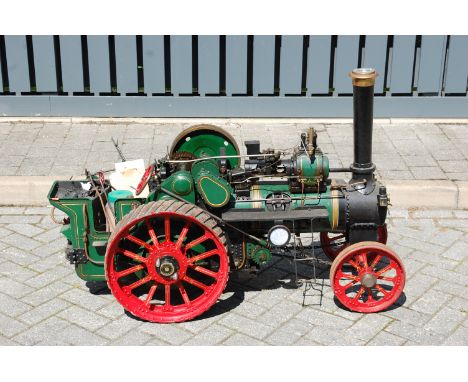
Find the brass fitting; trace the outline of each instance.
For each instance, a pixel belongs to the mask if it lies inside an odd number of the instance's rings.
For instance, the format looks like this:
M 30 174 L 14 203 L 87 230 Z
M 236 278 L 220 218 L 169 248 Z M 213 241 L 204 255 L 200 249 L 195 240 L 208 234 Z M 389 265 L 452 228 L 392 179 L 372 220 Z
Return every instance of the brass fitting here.
M 369 68 L 358 68 L 349 73 L 349 75 L 352 79 L 353 86 L 363 87 L 367 87 L 374 86 L 376 77 L 379 76 L 375 69 Z

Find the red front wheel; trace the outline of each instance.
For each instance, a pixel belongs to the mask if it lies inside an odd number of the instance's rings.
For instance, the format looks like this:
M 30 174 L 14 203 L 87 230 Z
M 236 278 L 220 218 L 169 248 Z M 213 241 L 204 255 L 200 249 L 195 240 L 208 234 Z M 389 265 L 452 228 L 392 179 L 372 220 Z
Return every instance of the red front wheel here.
M 175 201 L 160 201 L 145 204 L 128 214 L 118 225 L 110 240 L 105 259 L 106 275 L 110 290 L 123 307 L 136 316 L 148 321 L 161 323 L 180 322 L 194 318 L 209 309 L 218 299 L 225 287 L 228 277 L 228 258 L 225 247 L 225 236 L 214 220 L 198 207 Z
M 368 241 L 354 244 L 344 249 L 335 259 L 330 270 L 330 283 L 337 299 L 347 308 L 353 311 L 364 313 L 379 312 L 389 307 L 397 301 L 403 290 L 405 283 L 405 271 L 402 263 L 398 255 L 385 245 L 377 242 Z
M 345 233 L 341 233 L 321 232 L 320 237 L 321 246 L 323 251 L 330 260 L 334 260 L 343 249 L 349 246 Z M 386 224 L 377 227 L 377 240 L 379 243 L 386 244 L 388 236 L 387 228 Z

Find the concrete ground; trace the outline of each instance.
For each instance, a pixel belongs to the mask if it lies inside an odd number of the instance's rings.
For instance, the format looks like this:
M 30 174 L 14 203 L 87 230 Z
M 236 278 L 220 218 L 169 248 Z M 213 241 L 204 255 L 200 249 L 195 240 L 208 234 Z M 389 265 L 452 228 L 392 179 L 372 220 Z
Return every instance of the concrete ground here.
M 0 118 L 0 176 L 83 175 L 85 167 L 90 170 L 111 169 L 119 157 L 111 141 L 111 136 L 119 140 L 122 150 L 128 159 L 144 158 L 146 163 L 165 154 L 178 133 L 184 129 L 205 120 L 195 119 L 179 122 L 175 119 L 165 122 L 158 120 L 153 122 L 112 119 L 47 119 L 12 120 Z M 375 120 L 373 139 L 373 159 L 377 166 L 377 174 L 380 178 L 390 180 L 439 180 L 468 181 L 468 123 L 437 123 L 397 120 Z M 352 137 L 352 123 L 338 123 L 331 121 L 324 123 L 314 123 L 311 119 L 302 121 L 290 122 L 278 120 L 206 120 L 223 128 L 233 135 L 244 153 L 244 140 L 260 139 L 262 148 L 286 149 L 297 145 L 301 132 L 312 126 L 318 131 L 318 144 L 329 157 L 331 167 L 348 166 L 352 161 L 353 152 Z
M 64 259 L 65 238 L 60 235 L 59 229 L 49 218 L 49 208 L 31 207 L 0 207 L 0 345 L 101 345 L 105 344 L 122 345 L 335 345 L 468 345 L 468 210 L 456 210 L 392 209 L 388 224 L 389 244 L 401 257 L 406 268 L 407 282 L 404 293 L 396 305 L 383 313 L 364 315 L 347 311 L 335 304 L 328 279 L 328 267 L 317 268 L 317 283 L 303 295 L 304 288 L 295 288 L 290 284 L 293 277 L 291 266 L 287 260 L 278 258 L 257 276 L 231 277 L 228 287 L 214 307 L 196 320 L 178 324 L 164 325 L 142 322 L 127 315 L 102 283 L 87 285 L 76 276 L 72 267 Z M 312 277 L 312 266 L 303 266 L 300 270 L 302 277 Z

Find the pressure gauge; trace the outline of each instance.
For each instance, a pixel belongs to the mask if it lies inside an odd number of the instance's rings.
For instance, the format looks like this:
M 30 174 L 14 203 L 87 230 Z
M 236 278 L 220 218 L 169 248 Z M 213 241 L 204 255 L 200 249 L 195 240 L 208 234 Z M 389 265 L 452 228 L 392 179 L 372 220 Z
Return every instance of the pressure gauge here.
M 270 243 L 274 246 L 278 247 L 282 247 L 288 244 L 290 240 L 291 234 L 289 230 L 286 226 L 282 225 L 277 225 L 273 227 L 269 231 L 268 235 L 268 239 Z

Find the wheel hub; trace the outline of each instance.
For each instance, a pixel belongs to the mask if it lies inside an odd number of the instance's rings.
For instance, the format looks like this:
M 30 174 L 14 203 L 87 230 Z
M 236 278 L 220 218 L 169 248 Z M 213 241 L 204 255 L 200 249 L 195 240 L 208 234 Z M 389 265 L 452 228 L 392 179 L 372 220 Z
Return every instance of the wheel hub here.
M 156 262 L 156 269 L 159 274 L 164 277 L 169 278 L 177 278 L 177 272 L 179 268 L 179 266 L 177 260 L 171 256 L 165 256 Z
M 361 281 L 362 285 L 368 288 L 371 288 L 375 286 L 377 282 L 377 280 L 376 276 L 372 273 L 366 273 L 361 277 Z

